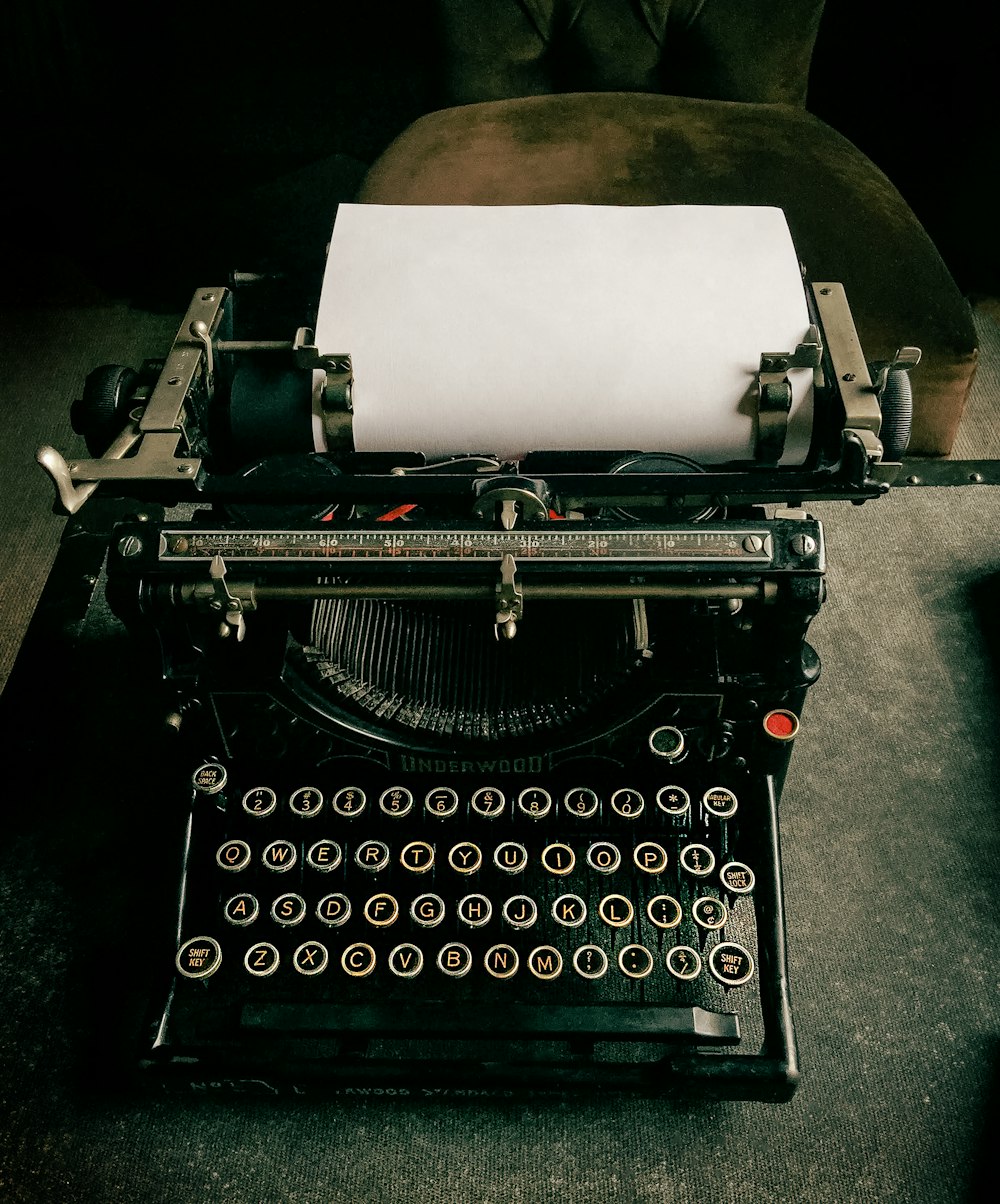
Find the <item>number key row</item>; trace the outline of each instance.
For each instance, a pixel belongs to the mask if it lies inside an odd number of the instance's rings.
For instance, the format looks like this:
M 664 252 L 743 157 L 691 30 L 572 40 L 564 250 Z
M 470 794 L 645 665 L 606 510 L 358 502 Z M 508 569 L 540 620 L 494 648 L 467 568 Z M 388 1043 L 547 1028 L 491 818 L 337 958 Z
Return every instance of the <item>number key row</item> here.
M 557 804 L 548 788 L 530 786 L 520 790 L 513 803 L 513 813 L 539 820 L 550 814 Z M 459 812 L 461 801 L 458 792 L 451 787 L 437 786 L 426 792 L 423 799 L 423 811 L 436 818 L 450 818 Z M 335 813 L 347 819 L 365 814 L 369 801 L 366 792 L 358 786 L 344 786 L 332 794 L 328 802 Z M 413 791 L 404 786 L 394 786 L 381 791 L 377 801 L 380 811 L 393 819 L 410 815 L 417 805 Z M 563 794 L 562 803 L 565 813 L 578 818 L 592 818 L 599 813 L 601 799 L 590 787 L 574 787 Z M 469 799 L 470 811 L 484 819 L 494 819 L 504 815 L 508 800 L 498 788 L 486 786 L 474 791 Z M 732 817 L 738 808 L 738 798 L 729 788 L 714 785 L 701 795 L 701 803 L 706 813 L 720 819 Z M 621 788 L 612 792 L 608 800 L 612 813 L 624 819 L 636 819 L 646 811 L 646 797 L 634 788 Z M 681 818 L 691 810 L 691 795 L 679 785 L 666 785 L 656 790 L 655 803 L 661 813 Z M 242 808 L 249 815 L 260 818 L 273 814 L 279 805 L 276 791 L 269 786 L 256 786 L 247 791 L 242 798 Z M 293 790 L 287 801 L 292 814 L 309 818 L 320 813 L 325 801 L 322 791 L 310 785 Z

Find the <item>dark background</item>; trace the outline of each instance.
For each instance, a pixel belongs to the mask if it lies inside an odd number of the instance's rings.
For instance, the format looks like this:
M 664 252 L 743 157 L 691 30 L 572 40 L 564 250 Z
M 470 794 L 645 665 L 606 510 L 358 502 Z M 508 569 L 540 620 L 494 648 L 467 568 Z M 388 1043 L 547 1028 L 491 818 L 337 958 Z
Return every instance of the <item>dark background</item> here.
M 83 813 L 71 788 L 53 804 L 5 779 L 0 891 L 0 1199 L 23 1202 L 148 1202 L 483 1204 L 701 1204 L 752 1199 L 757 1204 L 965 1204 L 993 1198 L 1000 1008 L 995 971 L 1000 860 L 1000 660 L 996 600 L 1000 571 L 1000 499 L 994 486 L 899 490 L 873 505 L 818 507 L 828 535 L 830 596 L 813 630 L 825 672 L 809 699 L 782 806 L 790 971 L 804 1083 L 789 1105 L 680 1103 L 629 1098 L 422 1105 L 372 1099 L 299 1104 L 246 1098 L 134 1098 L 109 1092 L 100 1066 L 126 1034 L 111 1032 L 112 1018 L 141 991 L 131 962 L 87 957 L 142 925 L 142 907 L 163 898 L 122 893 L 148 876 L 133 855 L 141 794 Z M 73 386 L 98 362 L 134 363 L 167 347 L 193 283 L 228 271 L 241 254 L 307 255 L 330 223 L 330 202 L 350 198 L 368 162 L 415 117 L 441 103 L 429 2 L 358 6 L 222 2 L 200 8 L 161 1 L 39 0 L 7 11 L 0 46 L 4 112 L 2 405 L 0 651 L 12 658 L 63 527 L 30 452 L 40 442 L 71 446 L 67 409 Z M 810 109 L 849 137 L 889 174 L 929 230 L 966 293 L 1000 295 L 989 173 L 996 149 L 986 35 L 958 5 L 927 18 L 900 0 L 829 0 L 816 53 Z M 47 717 L 30 748 L 44 764 L 65 767 L 65 731 L 92 707 L 91 684 L 128 658 L 96 647 L 83 675 L 45 643 L 30 667 Z M 964 457 L 998 456 L 998 329 L 984 316 L 979 326 L 984 357 L 956 449 Z M 315 172 L 319 213 L 287 215 L 285 175 Z M 6 756 L 31 784 L 25 744 L 2 724 Z M 122 733 L 110 727 L 93 747 L 98 758 L 120 751 Z M 106 291 L 168 312 L 107 305 Z M 284 236 L 287 225 L 310 226 L 304 239 Z
M 327 221 L 332 201 L 350 199 L 368 163 L 418 115 L 445 105 L 433 3 L 424 0 L 392 5 L 222 0 L 206 7 L 117 0 L 40 0 L 13 7 L 6 19 L 2 71 L 7 123 L 2 228 L 6 256 L 22 288 L 40 299 L 59 290 L 60 261 L 78 265 L 110 293 L 182 309 L 192 278 L 317 254 L 316 233 L 289 229 L 297 219 L 282 208 L 288 173 L 309 173 Z M 1000 263 L 992 227 L 991 164 L 997 149 L 985 30 L 962 4 L 932 14 L 899 0 L 828 0 L 815 52 L 808 108 L 849 138 L 891 177 L 932 236 L 964 292 L 973 296 L 1000 292 Z

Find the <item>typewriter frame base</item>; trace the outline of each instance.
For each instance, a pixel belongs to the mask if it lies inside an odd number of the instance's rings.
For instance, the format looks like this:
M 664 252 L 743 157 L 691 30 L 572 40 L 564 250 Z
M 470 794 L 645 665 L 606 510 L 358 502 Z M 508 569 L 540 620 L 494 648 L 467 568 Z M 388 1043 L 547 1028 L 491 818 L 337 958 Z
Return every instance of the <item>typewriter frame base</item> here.
M 595 1062 L 579 1056 L 558 1064 L 514 1058 L 428 1061 L 420 1058 L 367 1061 L 350 1052 L 327 1058 L 289 1053 L 280 1041 L 223 1043 L 196 1049 L 174 1044 L 175 1007 L 162 973 L 174 947 L 166 896 L 158 895 L 156 927 L 121 995 L 105 1014 L 107 994 L 103 968 L 93 982 L 96 1036 L 92 1064 L 83 1071 L 125 1090 L 294 1097 L 379 1096 L 419 1099 L 573 1095 L 596 1090 L 616 1090 L 639 1095 L 783 1101 L 792 1097 L 800 1077 L 789 1000 L 778 819 L 779 782 L 769 776 L 757 868 L 757 895 L 764 904 L 758 917 L 759 978 L 765 1028 L 763 1048 L 757 1053 L 697 1052 L 688 1045 L 669 1044 L 658 1060 L 633 1063 Z M 113 649 L 87 635 L 87 628 L 103 587 L 103 564 L 113 523 L 134 512 L 134 503 L 107 500 L 70 519 L 53 569 L 2 700 L 7 727 L 14 737 L 24 732 L 23 783 L 14 775 L 12 790 L 60 789 L 65 770 L 46 757 L 44 717 L 51 716 L 52 694 L 43 668 L 55 654 L 90 680 Z M 137 769 L 154 752 L 148 737 L 151 723 L 161 716 L 149 698 L 136 708 L 122 697 L 118 709 L 93 708 L 78 713 L 69 731 L 84 754 L 74 780 L 85 795 L 101 782 L 110 749 L 123 753 L 123 764 Z M 180 774 L 151 783 L 132 836 L 139 841 L 157 836 L 161 847 L 151 877 L 165 885 L 177 881 L 170 854 L 184 836 Z M 126 828 L 132 799 L 124 788 L 111 792 L 104 805 L 119 812 Z M 140 869 L 124 880 L 125 891 L 136 892 L 149 884 Z M 140 998 L 148 1010 L 144 1021 L 134 1014 Z M 81 966 L 99 947 L 94 936 L 94 950 L 79 952 Z M 116 734 L 112 745 L 98 743 L 111 729 Z M 108 644 L 127 637 L 121 629 Z

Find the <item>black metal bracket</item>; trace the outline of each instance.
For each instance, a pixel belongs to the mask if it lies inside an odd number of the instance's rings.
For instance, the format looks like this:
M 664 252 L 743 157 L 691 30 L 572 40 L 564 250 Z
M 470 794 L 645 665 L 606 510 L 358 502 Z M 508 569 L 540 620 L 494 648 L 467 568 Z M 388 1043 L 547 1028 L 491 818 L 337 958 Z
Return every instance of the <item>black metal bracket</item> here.
M 942 487 L 981 485 L 1000 485 L 1000 459 L 980 460 L 908 459 L 903 461 L 902 469 L 894 484 L 896 488 L 921 486 Z

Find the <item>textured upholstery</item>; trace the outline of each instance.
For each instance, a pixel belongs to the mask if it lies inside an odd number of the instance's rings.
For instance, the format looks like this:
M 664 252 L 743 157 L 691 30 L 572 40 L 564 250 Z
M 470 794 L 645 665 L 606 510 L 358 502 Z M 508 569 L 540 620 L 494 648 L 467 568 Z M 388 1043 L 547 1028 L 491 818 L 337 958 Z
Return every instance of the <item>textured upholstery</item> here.
M 437 6 L 444 53 L 444 76 L 451 102 L 457 104 L 567 91 L 645 91 L 722 100 L 804 104 L 809 63 L 824 0 L 494 0 L 439 0 Z
M 925 359 L 914 377 L 915 415 L 911 452 L 933 454 L 950 450 L 974 371 L 977 345 L 970 310 L 929 237 L 892 183 L 852 144 L 803 108 L 810 56 L 823 3 L 810 0 L 547 0 L 440 0 L 438 8 L 446 87 L 455 106 L 427 115 L 409 127 L 373 165 L 358 195 L 363 202 L 389 204 L 762 204 L 783 207 L 809 277 L 843 282 L 868 359 L 887 358 L 903 343 L 921 346 Z

